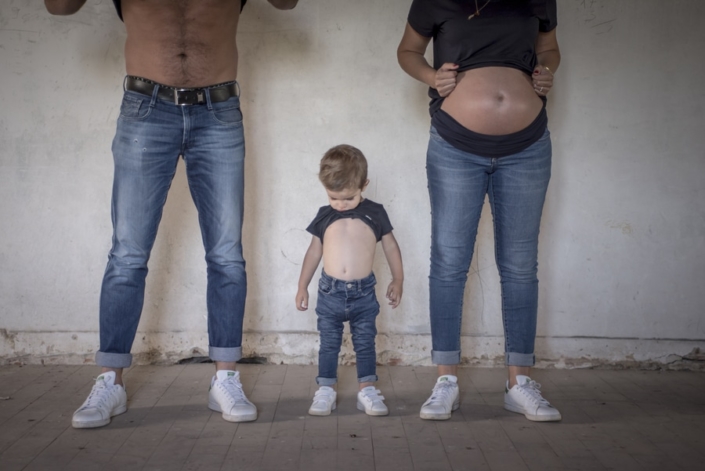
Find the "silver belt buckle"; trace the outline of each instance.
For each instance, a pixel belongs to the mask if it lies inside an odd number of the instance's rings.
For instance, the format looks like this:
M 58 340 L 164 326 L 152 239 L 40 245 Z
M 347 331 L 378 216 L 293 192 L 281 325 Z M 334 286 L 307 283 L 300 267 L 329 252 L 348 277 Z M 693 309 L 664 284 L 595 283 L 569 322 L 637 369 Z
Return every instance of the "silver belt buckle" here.
M 174 104 L 180 106 L 186 106 L 191 103 L 179 103 L 179 92 L 192 92 L 196 94 L 196 103 L 199 104 L 205 103 L 205 98 L 204 93 L 202 89 L 196 90 L 191 89 L 187 89 L 181 88 L 183 89 L 174 89 Z
M 179 100 L 179 92 L 184 91 L 186 90 L 184 89 L 176 89 L 175 87 L 174 92 L 174 104 L 180 106 L 184 106 L 187 104 L 185 103 L 180 103 Z

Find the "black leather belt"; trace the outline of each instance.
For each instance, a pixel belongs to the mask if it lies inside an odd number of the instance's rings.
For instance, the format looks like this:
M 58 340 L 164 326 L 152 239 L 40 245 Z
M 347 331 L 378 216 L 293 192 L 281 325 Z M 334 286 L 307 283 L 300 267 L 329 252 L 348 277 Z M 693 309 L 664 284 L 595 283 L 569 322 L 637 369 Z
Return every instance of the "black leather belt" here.
M 204 88 L 178 88 L 162 85 L 142 78 L 130 76 L 126 76 L 124 83 L 124 89 L 149 96 L 152 96 L 155 87 L 159 87 L 157 97 L 162 100 L 183 106 L 190 105 L 202 104 L 206 103 L 206 90 L 208 90 L 211 102 L 215 103 L 225 101 L 232 97 L 238 96 L 238 89 L 236 81 Z

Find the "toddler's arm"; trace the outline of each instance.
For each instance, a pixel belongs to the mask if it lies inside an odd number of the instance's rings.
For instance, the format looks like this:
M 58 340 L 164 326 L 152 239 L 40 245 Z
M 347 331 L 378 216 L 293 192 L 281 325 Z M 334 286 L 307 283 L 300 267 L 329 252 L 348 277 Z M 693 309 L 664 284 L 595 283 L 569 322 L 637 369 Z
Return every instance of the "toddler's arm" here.
M 320 238 L 316 236 L 312 236 L 312 240 L 303 261 L 300 277 L 298 284 L 298 291 L 295 300 L 297 309 L 301 311 L 307 310 L 309 297 L 307 288 L 320 262 L 322 255 L 322 243 Z
M 392 274 L 392 280 L 388 287 L 386 295 L 390 305 L 394 308 L 398 306 L 401 300 L 403 292 L 403 268 L 400 250 L 392 231 L 383 236 L 381 241 L 383 249 Z

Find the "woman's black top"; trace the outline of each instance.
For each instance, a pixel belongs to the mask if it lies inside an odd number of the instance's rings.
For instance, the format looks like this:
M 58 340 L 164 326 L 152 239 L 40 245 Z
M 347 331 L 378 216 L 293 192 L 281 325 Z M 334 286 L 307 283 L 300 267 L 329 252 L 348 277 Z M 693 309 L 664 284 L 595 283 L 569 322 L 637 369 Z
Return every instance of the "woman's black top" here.
M 546 32 L 553 30 L 557 25 L 556 0 L 477 0 L 477 6 L 481 9 L 480 14 L 468 19 L 476 10 L 476 3 L 472 0 L 413 0 L 408 18 L 409 25 L 422 36 L 433 38 L 434 69 L 438 70 L 445 62 L 459 65 L 457 72 L 491 66 L 513 67 L 531 75 L 537 63 L 535 44 L 539 31 Z M 432 87 L 428 92 L 431 98 L 430 111 L 432 117 L 441 106 L 443 99 Z

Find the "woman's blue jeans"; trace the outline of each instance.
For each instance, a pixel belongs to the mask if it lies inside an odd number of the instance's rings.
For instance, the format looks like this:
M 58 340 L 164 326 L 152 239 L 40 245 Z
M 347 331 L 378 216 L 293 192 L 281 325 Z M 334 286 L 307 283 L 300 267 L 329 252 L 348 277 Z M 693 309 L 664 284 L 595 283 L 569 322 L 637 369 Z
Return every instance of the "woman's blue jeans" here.
M 499 158 L 488 158 L 461 151 L 443 140 L 432 126 L 427 155 L 427 173 L 432 215 L 432 235 L 430 281 L 430 312 L 432 336 L 432 362 L 442 365 L 452 365 L 460 363 L 460 341 L 464 291 L 474 248 L 478 225 L 486 193 L 488 195 L 493 217 L 495 242 L 495 257 L 501 281 L 502 311 L 505 340 L 505 363 L 511 366 L 533 366 L 538 297 L 537 260 L 540 221 L 551 169 L 551 144 L 548 129 L 537 142 L 519 153 Z
M 122 368 L 130 366 L 132 359 L 130 353 L 143 306 L 147 265 L 155 239 L 162 212 L 180 155 L 184 158 L 189 188 L 198 212 L 207 265 L 207 296 L 209 355 L 215 361 L 232 362 L 241 358 L 241 340 L 246 291 L 245 262 L 242 255 L 241 234 L 243 211 L 245 145 L 239 97 L 233 97 L 224 102 L 212 103 L 206 91 L 206 104 L 182 106 L 159 100 L 156 86 L 152 97 L 129 91 L 125 91 L 112 148 L 115 167 L 112 200 L 113 241 L 102 285 L 100 300 L 100 349 L 96 356 L 96 363 L 103 367 Z
M 377 381 L 375 340 L 377 332 L 376 327 L 376 319 L 380 308 L 375 294 L 376 279 L 374 273 L 360 280 L 345 281 L 331 277 L 322 271 L 319 281 L 319 285 L 316 312 L 318 318 L 317 325 L 320 335 L 319 362 L 319 374 L 315 381 L 321 386 L 331 386 L 337 382 L 338 358 L 342 342 L 344 322 L 349 322 L 356 359 L 358 383 Z

